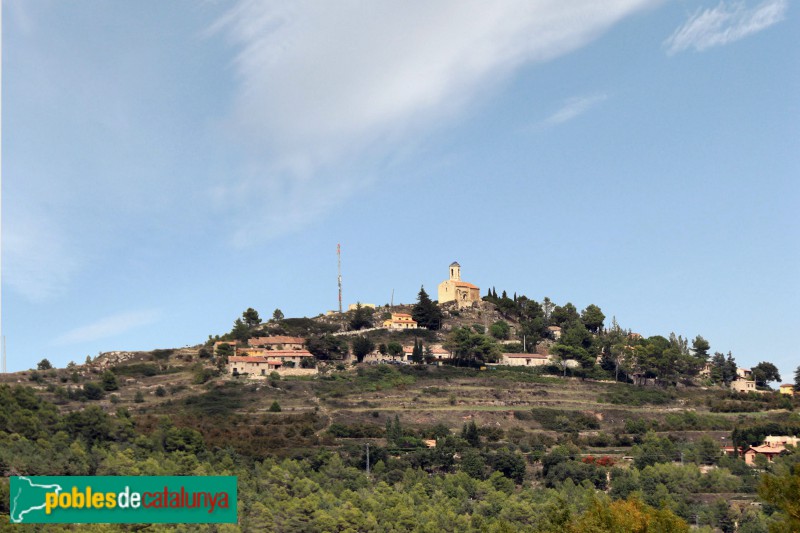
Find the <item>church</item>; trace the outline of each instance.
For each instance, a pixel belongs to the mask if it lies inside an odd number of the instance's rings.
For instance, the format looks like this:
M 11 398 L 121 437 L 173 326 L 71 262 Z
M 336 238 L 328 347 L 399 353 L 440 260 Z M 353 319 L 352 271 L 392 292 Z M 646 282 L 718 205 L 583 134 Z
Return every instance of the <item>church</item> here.
M 480 291 L 479 287 L 461 280 L 460 269 L 461 268 L 458 262 L 453 262 L 449 268 L 449 279 L 439 284 L 438 289 L 438 303 L 442 304 L 453 301 L 457 302 L 459 307 L 466 306 L 470 306 L 474 302 L 480 301 Z

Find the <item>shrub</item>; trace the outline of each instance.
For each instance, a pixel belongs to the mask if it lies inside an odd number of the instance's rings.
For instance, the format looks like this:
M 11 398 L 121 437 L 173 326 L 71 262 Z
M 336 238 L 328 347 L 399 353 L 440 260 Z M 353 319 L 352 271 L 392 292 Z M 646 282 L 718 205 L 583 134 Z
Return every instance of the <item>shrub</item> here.
M 281 412 L 282 410 L 276 399 L 271 405 L 269 408 L 270 413 L 271 412 Z
M 174 353 L 174 349 L 156 349 L 151 352 L 152 356 L 157 360 L 167 360 Z
M 135 403 L 143 403 L 145 400 L 144 396 L 141 390 L 140 390 L 135 393 L 134 400 Z
M 666 404 L 672 402 L 675 398 L 675 392 L 652 388 L 645 388 L 632 385 L 619 385 L 614 387 L 611 391 L 601 396 L 599 400 L 615 404 L 634 406 L 639 406 L 647 404 L 660 405 Z
M 89 400 L 99 400 L 103 398 L 104 394 L 103 388 L 97 383 L 93 382 L 89 382 L 84 385 L 83 390 L 84 396 Z
M 596 418 L 577 411 L 564 411 L 555 409 L 541 408 L 536 408 L 531 410 L 532 417 L 546 429 L 564 432 L 573 432 L 590 429 L 599 429 L 600 425 Z

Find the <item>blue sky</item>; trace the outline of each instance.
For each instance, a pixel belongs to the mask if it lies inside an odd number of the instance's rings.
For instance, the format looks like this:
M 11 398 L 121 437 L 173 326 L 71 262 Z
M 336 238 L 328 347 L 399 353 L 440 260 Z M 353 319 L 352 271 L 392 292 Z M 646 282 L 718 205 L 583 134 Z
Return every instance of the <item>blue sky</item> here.
M 456 259 L 467 282 L 583 307 L 594 302 L 623 326 L 646 335 L 704 335 L 715 351 L 732 352 L 741 365 L 776 362 L 786 382 L 800 362 L 796 346 L 800 227 L 796 215 L 800 202 L 800 51 L 796 45 L 800 16 L 788 0 L 704 1 L 611 0 L 467 2 L 131 2 L 7 0 L 3 3 L 2 321 L 10 370 L 27 369 L 45 357 L 59 366 L 105 351 L 194 345 L 225 331 L 247 306 L 267 317 L 278 307 L 288 316 L 313 316 L 337 306 L 335 245 L 341 241 L 345 302 L 413 302 L 422 283 L 431 294 Z

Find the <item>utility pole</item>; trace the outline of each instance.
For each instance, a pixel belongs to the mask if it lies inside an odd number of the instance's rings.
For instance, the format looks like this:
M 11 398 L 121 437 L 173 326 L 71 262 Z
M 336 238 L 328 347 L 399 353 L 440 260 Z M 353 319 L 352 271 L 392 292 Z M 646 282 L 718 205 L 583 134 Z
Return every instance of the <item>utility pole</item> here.
M 341 244 L 337 243 L 337 252 L 338 274 L 338 299 L 339 311 L 340 315 L 343 311 L 342 304 L 342 285 L 341 262 L 341 254 L 340 245 Z

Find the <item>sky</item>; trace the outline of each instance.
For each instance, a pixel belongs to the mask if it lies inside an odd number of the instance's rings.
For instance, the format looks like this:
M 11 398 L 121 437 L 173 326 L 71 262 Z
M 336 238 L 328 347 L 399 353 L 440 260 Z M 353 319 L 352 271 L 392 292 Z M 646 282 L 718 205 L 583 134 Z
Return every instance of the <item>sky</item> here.
M 2 8 L 2 334 L 6 337 L 9 372 L 32 368 L 45 357 L 58 367 L 112 350 L 143 350 L 194 345 L 228 331 L 245 308 L 255 307 L 266 320 L 276 308 L 288 316 L 313 316 L 337 308 L 337 242 L 342 244 L 343 303 L 413 303 L 421 285 L 433 296 L 453 260 L 462 264 L 462 278 L 474 284 L 582 308 L 594 303 L 623 327 L 645 335 L 704 336 L 714 351 L 731 352 L 741 366 L 773 361 L 787 383 L 800 362 L 796 341 L 800 292 L 800 182 L 800 10 L 787 0 L 661 0 L 347 1 L 206 1 L 136 2 L 4 0 Z

